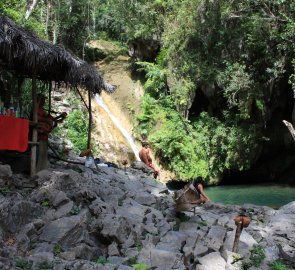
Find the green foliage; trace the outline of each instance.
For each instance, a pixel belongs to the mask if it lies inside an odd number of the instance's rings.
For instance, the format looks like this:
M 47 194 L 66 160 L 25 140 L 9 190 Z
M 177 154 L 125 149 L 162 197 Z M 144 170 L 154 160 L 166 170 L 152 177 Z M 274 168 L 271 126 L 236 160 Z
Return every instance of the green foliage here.
M 141 251 L 143 246 L 142 245 L 141 241 L 139 240 L 137 240 L 135 244 L 136 246 L 137 251 L 140 252 Z
M 53 267 L 52 263 L 51 263 L 44 261 L 45 262 L 41 262 L 37 265 L 37 269 L 40 270 L 44 270 L 53 269 Z
M 293 70 L 293 74 L 291 75 L 289 79 L 289 83 L 291 84 L 293 91 L 295 97 L 295 57 L 292 61 Z
M 202 220 L 201 220 L 196 223 L 200 226 L 208 226 L 207 222 Z
M 137 264 L 137 258 L 138 260 L 137 256 L 135 256 L 128 259 L 128 260 L 124 262 L 125 265 L 129 265 L 130 266 L 136 264 Z
M 205 178 L 219 175 L 226 169 L 230 169 L 241 170 L 249 168 L 254 157 L 255 150 L 258 145 L 256 142 L 257 132 L 254 125 L 240 126 L 233 115 L 225 111 L 222 121 L 215 117 L 211 117 L 205 112 L 191 122 L 184 120 L 182 116 L 171 106 L 160 106 L 168 101 L 164 100 L 157 101 L 148 95 L 145 95 L 142 104 L 142 112 L 138 117 L 138 126 L 137 130 L 139 134 L 145 133 L 149 135 L 149 139 L 162 163 L 177 174 L 177 176 L 184 180 L 192 179 L 200 175 Z
M 137 62 L 137 63 L 146 73 L 146 77 L 147 79 L 144 85 L 144 88 L 147 93 L 156 98 L 161 94 L 159 93 L 163 93 L 167 92 L 167 87 L 166 76 L 167 78 L 166 70 L 159 65 L 153 63 L 145 62 Z
M 16 258 L 15 262 L 15 266 L 18 267 L 23 270 L 31 270 L 32 268 L 32 262 L 29 261 L 25 259 L 21 258 Z
M 208 167 L 206 160 L 206 153 L 203 149 L 199 147 L 198 140 L 192 134 L 198 137 L 191 129 L 189 134 L 186 130 L 186 128 L 191 126 L 182 123 L 179 119 L 179 115 L 176 112 L 170 111 L 166 115 L 166 119 L 162 123 L 150 136 L 150 140 L 156 150 L 158 155 L 166 162 L 169 168 L 176 172 L 181 179 L 191 179 L 201 175 L 206 178 L 209 174 Z
M 250 258 L 251 261 L 253 266 L 258 267 L 260 266 L 262 262 L 265 258 L 265 253 L 263 248 L 259 246 L 257 246 L 250 250 L 251 253 Z
M 138 264 L 133 264 L 132 267 L 136 270 L 149 270 L 150 269 L 148 265 L 140 263 L 136 263 Z
M 24 0 L 2 0 L 0 3 L 0 10 L 6 15 L 15 21 L 20 25 L 28 28 L 42 37 L 54 43 L 62 43 L 65 47 L 69 48 L 81 57 L 84 56 L 84 51 L 86 43 L 90 38 L 95 36 L 96 25 L 95 14 L 96 10 L 99 4 L 96 0 L 85 0 L 81 1 L 77 0 L 69 1 L 65 0 L 53 1 L 49 5 L 48 1 L 38 1 L 38 3 L 30 17 L 26 21 L 25 18 L 26 10 L 28 6 L 28 2 Z
M 277 82 L 281 80 L 290 65 L 290 56 L 289 52 L 294 51 L 294 18 L 291 14 L 295 11 L 295 5 L 290 1 L 279 2 L 267 1 L 236 1 L 232 2 L 226 1 L 185 0 L 180 2 L 172 1 L 166 21 L 162 39 L 164 47 L 167 51 L 168 78 L 172 93 L 176 93 L 179 88 L 179 82 L 188 82 L 192 83 L 191 90 L 201 86 L 205 87 L 218 81 L 218 87 L 223 90 L 230 109 L 234 106 L 239 107 L 241 119 L 249 118 L 251 114 L 251 106 L 253 101 L 258 98 L 259 109 L 264 108 L 265 91 L 270 81 Z M 184 98 L 188 99 L 188 94 L 183 94 Z M 184 92 L 190 93 L 186 89 Z
M 271 262 L 270 266 L 272 270 L 291 270 L 291 268 L 287 267 L 283 262 L 279 261 L 276 261 L 272 263 Z
M 60 254 L 63 250 L 62 246 L 60 244 L 56 244 L 54 247 L 53 252 L 54 255 L 56 256 L 60 255 Z
M 49 200 L 50 199 L 45 198 L 47 199 L 44 199 L 41 203 L 41 204 L 43 207 L 47 207 L 48 208 L 52 206 Z
M 70 113 L 66 119 L 65 123 L 65 127 L 69 130 L 67 134 L 69 139 L 70 139 L 74 146 L 74 150 L 77 152 L 84 150 L 87 146 L 88 136 L 88 120 L 86 115 L 87 114 L 80 110 L 75 110 Z
M 128 102 L 126 105 L 127 109 L 128 110 L 130 114 L 134 114 L 135 112 L 135 110 L 132 104 Z
M 69 48 L 81 57 L 85 58 L 85 51 L 86 43 L 88 42 L 96 36 L 95 29 L 96 26 L 95 13 L 100 3 L 94 0 L 85 0 L 81 1 L 77 0 L 74 0 L 70 2 L 66 0 L 61 0 L 59 4 L 57 2 L 54 6 L 53 13 L 54 11 L 56 20 L 52 22 L 51 26 L 52 28 L 51 39 L 54 38 L 53 34 L 56 30 L 58 34 L 57 40 L 62 42 L 65 47 Z
M 0 3 L 0 12 L 9 17 L 14 21 L 23 27 L 27 28 L 38 34 L 39 36 L 44 38 L 45 25 L 44 25 L 42 20 L 40 14 L 43 10 L 43 6 L 39 6 L 33 13 L 29 19 L 30 20 L 25 20 L 26 9 L 27 5 L 27 1 L 23 0 L 2 0 Z
M 198 146 L 194 138 L 188 133 L 186 129 L 191 128 L 189 124 L 183 122 L 183 120 L 177 112 L 170 108 L 163 108 L 152 98 L 150 96 L 146 95 L 143 101 L 143 113 L 138 116 L 139 125 L 138 132 L 146 131 L 149 135 L 149 139 L 157 153 L 165 165 L 175 172 L 183 179 L 190 179 L 199 175 L 203 175 L 205 178 L 208 174 L 208 170 L 206 162 L 199 157 L 206 155 Z
M 81 210 L 79 206 L 75 205 L 74 204 L 70 212 L 71 215 L 78 215 L 79 214 Z
M 125 41 L 139 38 L 140 39 L 148 39 L 152 40 L 154 35 L 158 35 L 161 30 L 161 21 L 163 13 L 162 5 L 162 1 L 146 1 L 142 0 L 136 1 L 132 1 L 110 0 L 101 3 L 96 12 L 96 15 L 98 19 L 98 28 L 106 33 L 110 37 Z
M 190 220 L 190 217 L 188 216 L 184 213 L 179 213 L 178 216 L 180 222 L 186 222 Z
M 110 262 L 106 259 L 107 258 L 100 256 L 102 257 L 99 257 L 96 261 L 97 264 L 100 264 L 104 265 Z
M 1 193 L 4 197 L 5 196 L 11 192 L 11 190 L 7 187 L 1 187 L 0 190 L 0 195 Z
M 254 151 L 258 145 L 256 142 L 257 133 L 254 125 L 252 126 L 247 125 L 241 126 L 235 121 L 233 115 L 224 112 L 224 121 L 211 117 L 206 113 L 202 113 L 198 119 L 193 123 L 198 133 L 203 135 L 201 144 L 205 150 L 206 148 L 211 175 L 217 175 L 225 169 L 230 169 L 241 170 L 249 168 L 254 157 L 253 155 Z
M 146 134 L 150 132 L 156 124 L 158 122 L 159 122 L 162 117 L 161 113 L 161 109 L 157 104 L 155 100 L 149 95 L 145 95 L 141 103 L 142 111 L 137 117 L 137 118 L 139 124 L 137 128 L 139 134 Z
M 25 1 L 13 0 L 2 0 L 0 3 L 0 7 L 1 13 L 9 17 L 13 20 L 19 23 L 21 23 L 23 16 L 25 12 L 25 7 L 24 5 Z
M 253 101 L 257 92 L 254 85 L 254 82 L 246 71 L 245 65 L 241 65 L 235 62 L 232 66 L 228 64 L 226 70 L 220 74 L 220 82 L 224 87 L 224 95 L 227 100 L 230 109 L 237 106 L 239 110 L 242 119 L 246 119 L 250 117 L 251 110 Z

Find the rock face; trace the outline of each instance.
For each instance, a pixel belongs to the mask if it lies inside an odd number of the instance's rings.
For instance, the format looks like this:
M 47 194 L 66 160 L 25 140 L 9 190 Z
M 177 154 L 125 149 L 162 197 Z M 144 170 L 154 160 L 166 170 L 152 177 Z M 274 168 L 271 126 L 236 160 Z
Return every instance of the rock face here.
M 270 269 L 269 264 L 277 260 L 284 260 L 290 267 L 294 266 L 295 220 L 295 201 L 277 210 L 251 205 L 243 205 L 247 215 L 251 216 L 251 225 L 242 231 L 237 253 L 231 253 L 236 228 L 233 219 L 240 211 L 240 207 L 209 203 L 197 208 L 194 216 L 192 212 L 175 213 L 173 195 L 165 192 L 165 186 L 156 182 L 141 170 L 130 168 L 124 170 L 108 167 L 102 167 L 97 171 L 77 165 L 73 166 L 62 164 L 56 164 L 54 169 L 39 172 L 33 179 L 20 175 L 13 175 L 8 165 L 0 165 L 0 269 L 62 269 L 87 270 L 142 269 L 153 269 L 164 270 L 173 269 L 210 270 L 241 269 L 242 265 L 251 269 Z M 264 251 L 259 266 L 253 256 L 258 249 Z

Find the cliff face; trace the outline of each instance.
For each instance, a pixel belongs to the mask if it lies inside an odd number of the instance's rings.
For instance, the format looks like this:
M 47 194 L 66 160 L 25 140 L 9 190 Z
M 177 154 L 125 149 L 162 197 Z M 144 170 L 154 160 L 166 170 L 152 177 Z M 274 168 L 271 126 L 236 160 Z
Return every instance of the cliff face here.
M 291 252 L 295 239 L 295 223 L 294 202 L 276 210 L 266 207 L 260 207 L 253 205 L 243 205 L 243 212 L 252 218 L 250 225 L 242 231 L 237 253 L 231 252 L 236 228 L 233 218 L 240 213 L 242 207 L 208 203 L 195 209 L 195 215 L 191 212 L 175 213 L 172 195 L 162 184 L 156 182 L 142 171 L 131 168 L 125 170 L 109 167 L 102 167 L 98 170 L 51 160 L 51 168 L 40 172 L 33 178 L 18 174 L 13 174 L 9 165 L 0 164 L 0 268 L 9 270 L 16 269 L 71 269 L 75 270 L 106 269 L 190 269 L 239 270 L 243 264 L 263 270 L 269 269 L 269 264 L 279 259 L 284 259 L 286 263 L 294 265 L 294 257 Z M 252 257 L 259 251 L 259 261 Z

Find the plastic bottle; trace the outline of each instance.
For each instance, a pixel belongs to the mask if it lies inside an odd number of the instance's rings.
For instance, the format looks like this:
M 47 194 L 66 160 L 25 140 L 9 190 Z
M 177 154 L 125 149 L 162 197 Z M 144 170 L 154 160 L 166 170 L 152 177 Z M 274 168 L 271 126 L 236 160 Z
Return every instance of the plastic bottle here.
M 3 113 L 3 103 L 0 95 L 0 115 L 4 114 Z
M 15 117 L 15 110 L 13 104 L 13 96 L 11 99 L 9 110 L 9 116 L 14 117 Z
M 10 106 L 9 111 L 11 117 L 15 117 L 15 113 L 14 108 L 13 106 Z
M 15 116 L 16 118 L 20 118 L 21 117 L 20 112 L 19 102 L 18 104 L 17 102 L 17 106 L 15 110 Z
M 89 167 L 87 168 L 92 167 L 93 167 L 94 163 L 94 161 L 92 157 L 91 156 L 87 156 L 85 162 L 85 167 Z

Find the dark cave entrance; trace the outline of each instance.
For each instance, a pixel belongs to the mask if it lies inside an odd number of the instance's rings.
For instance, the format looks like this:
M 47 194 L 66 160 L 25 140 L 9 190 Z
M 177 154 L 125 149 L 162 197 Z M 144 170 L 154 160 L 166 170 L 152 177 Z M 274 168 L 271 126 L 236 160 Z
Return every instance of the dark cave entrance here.
M 261 143 L 261 150 L 255 162 L 254 162 L 249 170 L 241 171 L 226 171 L 220 184 L 245 184 L 266 183 L 270 182 L 295 184 L 295 143 L 292 138 L 287 127 L 283 124 L 282 120 L 286 120 L 292 123 L 292 116 L 295 98 L 294 97 L 292 88 L 285 79 L 281 83 L 268 105 L 271 112 L 269 120 L 265 122 L 262 139 L 258 142 Z
M 270 114 L 268 118 L 263 125 L 262 130 L 262 137 L 258 142 L 260 145 L 260 150 L 250 169 L 242 171 L 235 171 L 231 170 L 225 171 L 220 184 L 248 184 L 272 182 L 287 183 L 295 184 L 295 143 L 292 138 L 287 127 L 283 124 L 282 120 L 286 120 L 292 123 L 292 114 L 295 100 L 292 88 L 287 78 L 282 79 L 275 87 L 266 105 Z M 204 93 L 199 88 L 197 91 L 191 107 L 189 111 L 189 120 L 194 121 L 202 112 L 206 112 L 210 115 L 221 119 L 223 111 L 226 107 L 226 100 L 219 94 L 222 92 L 215 87 L 215 93 L 219 93 L 213 98 L 208 99 Z M 251 123 L 262 123 L 260 113 L 255 109 L 252 116 Z M 295 119 L 295 114 L 293 117 Z

